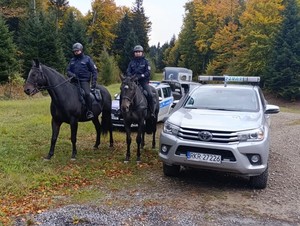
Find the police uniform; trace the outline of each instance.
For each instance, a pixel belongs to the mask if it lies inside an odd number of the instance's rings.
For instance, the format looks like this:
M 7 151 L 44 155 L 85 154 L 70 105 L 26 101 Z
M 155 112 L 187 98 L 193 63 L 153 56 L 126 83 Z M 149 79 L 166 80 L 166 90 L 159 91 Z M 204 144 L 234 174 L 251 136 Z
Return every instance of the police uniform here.
M 144 58 L 146 57 L 141 56 L 143 57 L 136 57 L 131 60 L 129 64 L 126 72 L 126 76 L 132 76 L 137 75 L 139 84 L 143 87 L 143 89 L 147 91 L 146 100 L 147 98 L 148 104 L 148 105 L 150 108 L 151 113 L 154 113 L 153 101 L 151 88 L 149 84 L 150 76 L 150 71 L 151 69 L 147 59 Z
M 74 77 L 78 79 L 80 84 L 80 88 L 84 89 L 85 94 L 84 98 L 86 102 L 87 107 L 90 112 L 92 111 L 92 101 L 90 97 L 90 80 L 91 82 L 91 88 L 94 89 L 96 88 L 96 83 L 98 74 L 96 65 L 94 63 L 92 59 L 88 56 L 82 53 L 81 54 L 76 56 L 76 55 L 71 59 L 67 68 L 67 75 L 70 77 Z

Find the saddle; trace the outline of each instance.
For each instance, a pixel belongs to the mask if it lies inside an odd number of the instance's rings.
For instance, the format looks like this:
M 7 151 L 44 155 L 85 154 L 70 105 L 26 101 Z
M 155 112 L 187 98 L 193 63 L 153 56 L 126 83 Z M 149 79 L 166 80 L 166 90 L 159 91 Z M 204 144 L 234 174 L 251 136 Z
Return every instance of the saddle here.
M 90 95 L 93 103 L 95 101 L 100 102 L 102 100 L 102 96 L 100 91 L 99 89 L 95 89 L 95 92 L 91 92 Z M 81 88 L 79 88 L 80 92 L 80 98 L 81 102 L 85 104 L 84 96 L 85 94 L 84 90 Z

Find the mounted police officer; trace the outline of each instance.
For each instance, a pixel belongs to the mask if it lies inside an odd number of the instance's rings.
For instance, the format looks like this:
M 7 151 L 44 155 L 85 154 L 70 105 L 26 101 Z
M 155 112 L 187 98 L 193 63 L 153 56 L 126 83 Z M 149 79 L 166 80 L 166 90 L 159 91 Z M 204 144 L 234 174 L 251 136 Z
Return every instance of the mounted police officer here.
M 87 108 L 87 112 L 86 115 L 87 119 L 90 119 L 94 117 L 92 110 L 92 100 L 90 96 L 90 92 L 95 90 L 98 73 L 97 68 L 95 64 L 91 58 L 83 53 L 83 45 L 80 43 L 75 43 L 72 48 L 72 49 L 74 56 L 70 61 L 68 66 L 67 69 L 67 74 L 69 77 L 73 77 L 77 79 L 79 82 L 80 88 L 82 88 L 83 89 L 85 94 L 84 97 L 86 104 Z M 91 82 L 91 87 L 90 85 Z
M 147 59 L 144 56 L 144 50 L 142 46 L 140 45 L 136 45 L 133 50 L 134 54 L 134 58 L 131 60 L 129 64 L 126 72 L 126 76 L 137 76 L 139 84 L 141 85 L 143 89 L 147 91 L 147 93 L 146 97 L 151 115 L 153 117 L 154 117 L 154 113 L 153 100 L 151 88 L 149 84 L 150 76 L 150 72 L 151 68 L 149 64 Z

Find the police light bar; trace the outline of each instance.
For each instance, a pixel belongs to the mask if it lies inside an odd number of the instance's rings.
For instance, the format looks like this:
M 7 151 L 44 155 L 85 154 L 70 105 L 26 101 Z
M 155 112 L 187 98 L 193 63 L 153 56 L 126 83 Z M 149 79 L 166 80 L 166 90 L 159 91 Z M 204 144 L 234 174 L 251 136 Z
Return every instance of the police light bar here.
M 253 77 L 235 76 L 231 76 L 227 75 L 221 76 L 204 76 L 200 75 L 198 78 L 199 81 L 224 81 L 225 83 L 230 82 L 242 82 L 255 83 L 259 83 L 260 81 L 260 77 Z

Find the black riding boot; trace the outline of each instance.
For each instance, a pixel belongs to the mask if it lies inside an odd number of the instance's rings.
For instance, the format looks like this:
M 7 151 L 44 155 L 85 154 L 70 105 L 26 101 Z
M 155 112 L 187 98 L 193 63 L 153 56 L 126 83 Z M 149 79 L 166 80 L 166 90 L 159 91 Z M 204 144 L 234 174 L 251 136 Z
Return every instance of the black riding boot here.
M 150 113 L 151 117 L 155 117 L 154 111 L 153 100 L 152 96 L 148 94 L 147 97 L 148 106 Z
M 92 102 L 90 96 L 86 98 L 87 111 L 86 115 L 87 119 L 90 119 L 94 117 L 92 110 Z

